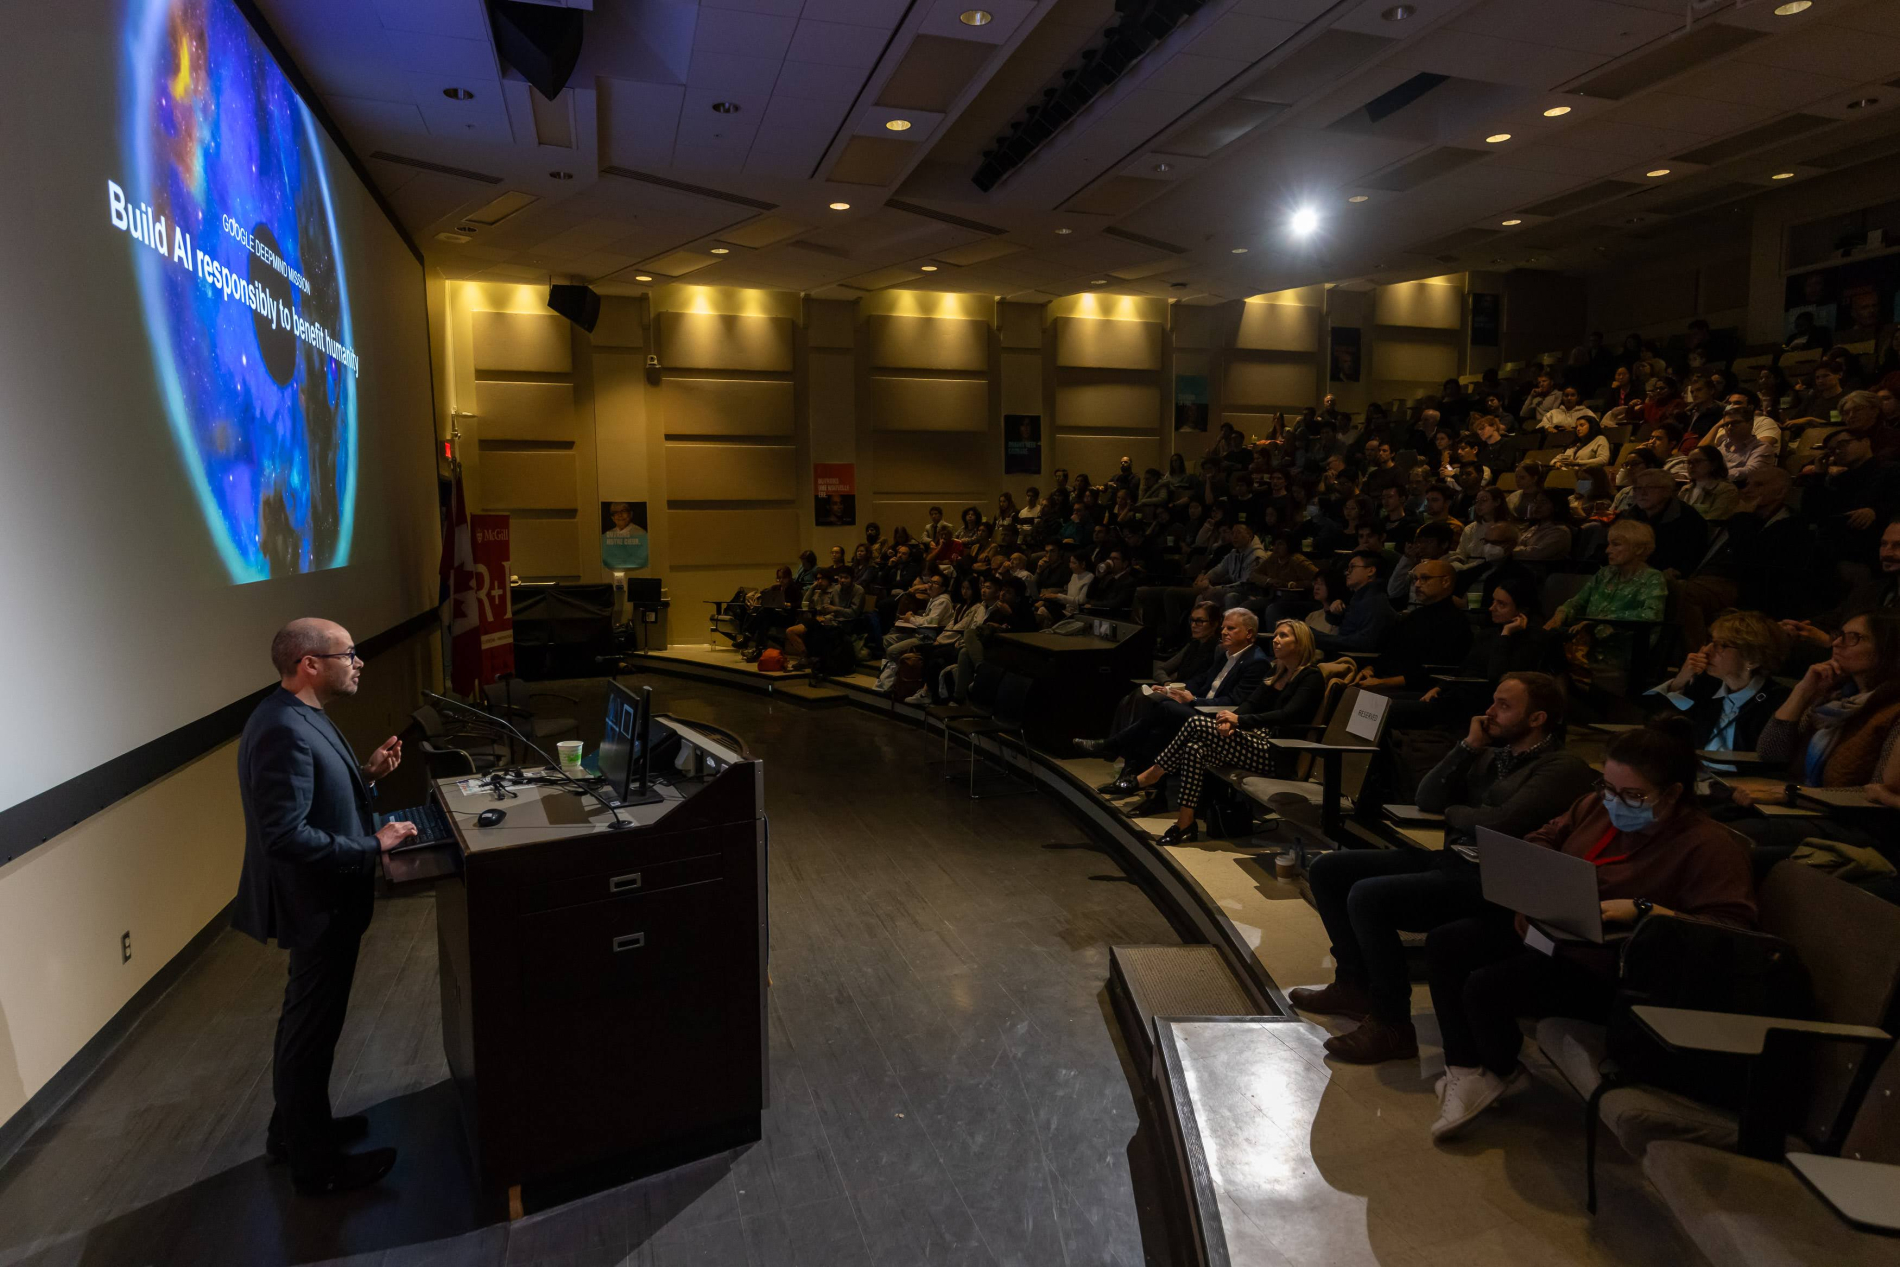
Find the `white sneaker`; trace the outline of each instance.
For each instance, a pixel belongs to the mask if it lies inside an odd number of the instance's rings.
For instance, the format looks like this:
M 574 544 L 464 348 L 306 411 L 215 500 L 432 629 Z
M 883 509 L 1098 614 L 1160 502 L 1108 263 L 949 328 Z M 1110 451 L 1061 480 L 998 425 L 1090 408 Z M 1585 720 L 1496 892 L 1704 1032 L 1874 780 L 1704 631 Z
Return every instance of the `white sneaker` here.
M 1430 1129 L 1433 1140 L 1442 1140 L 1453 1136 L 1510 1090 L 1519 1085 L 1523 1071 L 1521 1065 L 1508 1081 L 1482 1068 L 1448 1066 L 1441 1101 L 1441 1113 Z
M 1441 1074 L 1434 1084 L 1434 1092 L 1437 1099 L 1442 1105 L 1445 1095 L 1445 1091 L 1449 1075 L 1447 1074 Z

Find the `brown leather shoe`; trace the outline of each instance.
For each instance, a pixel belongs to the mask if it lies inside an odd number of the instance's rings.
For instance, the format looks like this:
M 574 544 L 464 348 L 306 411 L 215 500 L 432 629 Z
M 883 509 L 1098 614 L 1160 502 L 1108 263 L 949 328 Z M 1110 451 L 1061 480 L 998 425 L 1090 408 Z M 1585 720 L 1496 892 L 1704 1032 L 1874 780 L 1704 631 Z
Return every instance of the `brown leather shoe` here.
M 1349 981 L 1336 981 L 1325 987 L 1300 987 L 1287 992 L 1288 1001 L 1297 1009 L 1318 1014 L 1343 1016 L 1354 1019 L 1363 1019 L 1371 1012 L 1371 1001 L 1362 988 Z
M 1376 1064 L 1391 1060 L 1415 1059 L 1418 1053 L 1415 1027 L 1409 1020 L 1396 1023 L 1384 1021 L 1376 1017 L 1367 1017 L 1355 1030 L 1327 1039 L 1324 1045 L 1330 1056 L 1347 1063 Z

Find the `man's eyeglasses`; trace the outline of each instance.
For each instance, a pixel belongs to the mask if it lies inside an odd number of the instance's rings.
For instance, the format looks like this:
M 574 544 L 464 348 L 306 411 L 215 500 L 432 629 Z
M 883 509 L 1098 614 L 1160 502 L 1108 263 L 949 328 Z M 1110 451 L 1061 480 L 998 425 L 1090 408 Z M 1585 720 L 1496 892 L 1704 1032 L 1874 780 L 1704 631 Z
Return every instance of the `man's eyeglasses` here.
M 1190 617 L 1190 624 L 1195 625 L 1205 625 L 1213 623 L 1210 619 L 1202 617 Z
M 312 658 L 325 659 L 335 658 L 348 659 L 360 663 L 364 662 L 362 657 L 357 654 L 357 649 L 352 647 L 338 653 L 311 653 Z
M 1599 794 L 1609 794 L 1628 808 L 1639 809 L 1650 803 L 1651 798 L 1648 793 L 1632 789 L 1620 789 L 1612 787 L 1604 779 L 1598 779 L 1593 786 Z

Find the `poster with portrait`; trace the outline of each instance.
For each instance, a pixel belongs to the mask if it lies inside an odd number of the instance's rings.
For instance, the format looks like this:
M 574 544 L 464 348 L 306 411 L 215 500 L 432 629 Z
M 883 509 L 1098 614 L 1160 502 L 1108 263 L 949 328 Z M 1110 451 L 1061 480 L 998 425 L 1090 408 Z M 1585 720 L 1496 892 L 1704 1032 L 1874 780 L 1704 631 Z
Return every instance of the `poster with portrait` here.
M 855 463 L 817 463 L 813 465 L 815 500 L 815 524 L 822 527 L 854 526 L 856 522 L 855 507 Z
M 603 566 L 614 571 L 636 571 L 645 569 L 649 565 L 648 514 L 646 501 L 610 501 L 601 503 L 601 558 Z
M 1210 402 L 1208 379 L 1205 374 L 1177 374 L 1174 379 L 1174 428 L 1177 432 L 1186 431 L 1206 432 L 1209 426 Z
M 1040 475 L 1042 471 L 1041 415 L 1005 414 L 1003 419 L 1005 438 L 1004 469 L 1005 474 L 1029 474 Z
M 1355 327 L 1331 326 L 1330 331 L 1329 364 L 1329 382 L 1358 383 L 1361 377 L 1361 330 Z

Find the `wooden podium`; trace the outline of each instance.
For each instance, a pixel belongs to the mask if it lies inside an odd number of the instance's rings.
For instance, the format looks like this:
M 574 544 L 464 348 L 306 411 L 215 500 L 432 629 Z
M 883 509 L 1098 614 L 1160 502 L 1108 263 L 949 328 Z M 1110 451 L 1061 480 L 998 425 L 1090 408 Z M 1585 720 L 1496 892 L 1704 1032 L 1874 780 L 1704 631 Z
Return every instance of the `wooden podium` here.
M 617 828 L 599 803 L 552 784 L 512 784 L 508 800 L 472 779 L 438 780 L 434 794 L 455 827 L 457 846 L 387 856 L 392 883 L 435 880 L 444 1045 L 485 1197 L 521 1213 L 520 1187 L 598 1166 L 640 1174 L 758 1139 L 767 1086 L 764 995 L 767 925 L 762 763 L 721 733 L 663 716 L 657 719 L 680 735 L 691 771 L 661 770 L 663 801 L 618 811 L 626 826 Z M 501 825 L 477 827 L 479 812 L 505 809 Z

